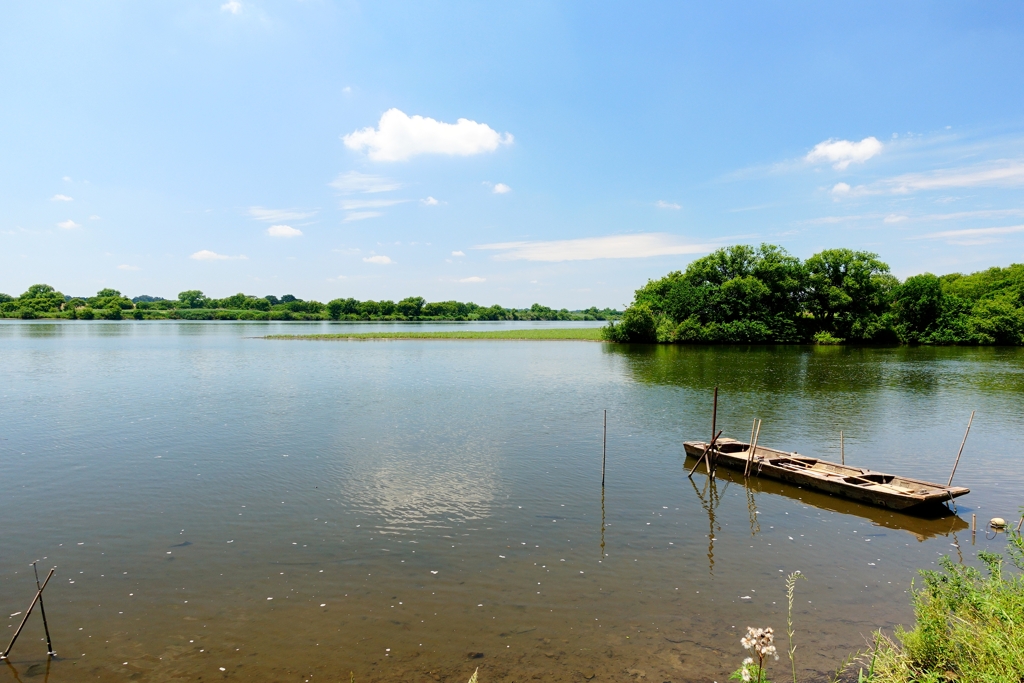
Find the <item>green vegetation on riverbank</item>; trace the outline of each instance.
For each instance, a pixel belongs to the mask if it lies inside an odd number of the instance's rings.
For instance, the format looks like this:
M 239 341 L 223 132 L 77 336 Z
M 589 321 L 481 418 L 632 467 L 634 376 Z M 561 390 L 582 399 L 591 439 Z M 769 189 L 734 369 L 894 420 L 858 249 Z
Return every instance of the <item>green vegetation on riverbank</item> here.
M 990 269 L 972 274 L 916 275 L 901 283 L 875 253 L 830 248 L 802 261 L 778 246 L 763 244 L 757 248 L 741 245 L 723 248 L 637 290 L 620 323 L 606 327 L 606 338 L 612 341 L 674 343 L 870 343 L 1014 345 L 1024 344 L 1024 264 Z
M 922 571 L 923 585 L 913 595 L 916 623 L 910 631 L 897 627 L 894 639 L 876 633 L 876 647 L 867 679 L 872 683 L 938 683 L 946 681 L 989 683 L 1024 680 L 1024 575 L 1009 575 L 1001 555 L 982 551 L 978 556 L 986 565 L 987 577 L 974 568 L 959 564 L 946 557 L 940 561 L 942 571 Z M 1024 543 L 1020 534 L 1010 531 L 1008 549 L 1011 563 L 1019 570 L 1024 570 Z
M 309 340 L 365 340 L 388 339 L 473 339 L 506 340 L 553 340 L 602 341 L 602 327 L 591 328 L 547 329 L 498 330 L 481 331 L 460 330 L 429 332 L 382 332 L 298 335 L 267 335 L 264 339 Z
M 146 295 L 130 299 L 113 289 L 103 289 L 93 297 L 73 297 L 64 295 L 48 285 L 34 285 L 17 298 L 0 293 L 0 317 L 30 319 L 38 318 L 99 319 L 257 320 L 456 321 L 538 320 L 542 321 L 613 320 L 622 314 L 617 310 L 592 308 L 577 311 L 557 310 L 535 303 L 528 309 L 505 308 L 497 305 L 487 307 L 455 301 L 427 302 L 423 297 L 409 297 L 400 301 L 359 301 L 351 298 L 333 300 L 327 303 L 299 299 L 293 295 L 257 297 L 241 293 L 222 299 L 208 298 L 199 289 L 180 292 L 176 301 Z
M 941 570 L 921 570 L 922 585 L 911 589 L 916 622 L 910 630 L 898 625 L 892 638 L 879 630 L 873 634 L 873 643 L 870 650 L 852 655 L 841 663 L 832 680 L 866 683 L 1000 683 L 1024 679 L 1024 574 L 1009 574 L 1002 555 L 981 550 L 977 556 L 986 566 L 986 575 L 977 569 L 943 556 L 939 561 Z M 778 660 L 773 628 L 749 628 L 740 642 L 749 655 L 729 679 L 757 683 L 769 683 L 767 668 L 772 659 Z M 793 683 L 798 683 L 793 607 L 796 578 L 803 578 L 799 571 L 789 575 L 786 582 L 788 649 Z M 1024 570 L 1024 537 L 1012 530 L 1007 533 L 1009 560 L 1018 571 Z

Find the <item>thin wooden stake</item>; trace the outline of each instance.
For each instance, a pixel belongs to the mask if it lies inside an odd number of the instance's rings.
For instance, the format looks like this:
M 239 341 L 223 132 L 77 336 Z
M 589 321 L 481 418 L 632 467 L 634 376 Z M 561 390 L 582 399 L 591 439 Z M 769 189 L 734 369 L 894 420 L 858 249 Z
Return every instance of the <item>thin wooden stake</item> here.
M 716 438 L 717 403 L 718 395 L 718 388 L 717 385 L 714 389 L 713 405 L 712 426 L 711 434 L 712 436 L 712 443 Z M 717 461 L 716 454 L 713 451 L 708 454 L 708 468 L 709 474 L 713 479 Z
M 757 420 L 757 429 L 748 454 L 748 459 L 745 471 L 745 476 L 749 476 L 749 473 L 752 468 L 753 457 L 756 455 L 756 446 L 759 439 L 759 434 L 762 422 L 761 420 Z
M 56 652 L 53 650 L 46 617 L 45 612 L 43 597 L 40 591 L 39 605 L 44 626 L 48 651 L 48 656 L 56 656 Z M 32 563 L 37 586 L 37 590 L 41 590 L 37 568 L 37 562 Z
M 951 473 L 947 486 L 951 486 L 962 452 L 964 448 L 975 413 L 975 411 L 972 411 L 968 426 L 955 462 L 954 467 Z
M 601 483 L 603 488 L 605 484 L 606 456 L 607 448 L 607 411 L 605 408 L 604 413 L 604 427 L 603 446 L 602 469 L 602 479 Z
M 749 441 L 748 442 L 748 449 L 752 449 L 753 445 L 754 435 L 756 429 L 757 423 L 757 419 L 755 418 L 752 424 L 752 429 Z M 749 463 L 751 451 L 748 450 L 748 454 L 747 463 L 744 470 L 744 477 L 746 477 L 749 469 Z
M 36 604 L 40 600 L 43 591 L 56 570 L 55 566 L 50 571 L 42 585 L 38 589 L 34 598 L 27 610 L 20 624 L 6 650 L 0 656 L 0 660 L 4 660 L 8 658 L 9 654 Z
M 972 536 L 976 531 L 976 514 L 972 512 L 972 521 L 971 526 Z
M 841 464 L 845 466 L 845 458 L 844 441 L 843 432 L 841 429 L 840 433 L 841 449 Z
M 696 463 L 690 471 L 688 475 L 691 479 L 695 471 L 701 462 L 705 461 L 707 455 L 709 450 L 713 447 L 717 439 L 721 434 L 723 432 L 719 431 L 718 435 L 713 438 L 711 443 L 707 445 L 705 449 L 702 453 L 698 458 Z M 710 474 L 710 467 L 709 472 Z
M 1016 532 L 1019 533 L 1021 529 L 1021 526 L 1024 525 L 1024 516 L 1022 516 L 1016 528 Z

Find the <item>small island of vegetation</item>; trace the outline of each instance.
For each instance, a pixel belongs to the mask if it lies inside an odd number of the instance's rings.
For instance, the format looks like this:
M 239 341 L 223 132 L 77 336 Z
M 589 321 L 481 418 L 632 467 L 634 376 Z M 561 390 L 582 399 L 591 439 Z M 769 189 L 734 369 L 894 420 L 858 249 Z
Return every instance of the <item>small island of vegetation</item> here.
M 966 345 L 1021 345 L 1024 341 L 1024 265 L 1018 263 L 1005 268 L 996 267 L 968 275 L 957 273 L 938 276 L 928 273 L 912 276 L 901 283 L 875 253 L 845 249 L 828 249 L 802 261 L 775 245 L 763 244 L 759 247 L 740 245 L 723 248 L 637 290 L 620 323 L 605 327 L 605 338 L 611 341 L 655 343 L 846 343 Z

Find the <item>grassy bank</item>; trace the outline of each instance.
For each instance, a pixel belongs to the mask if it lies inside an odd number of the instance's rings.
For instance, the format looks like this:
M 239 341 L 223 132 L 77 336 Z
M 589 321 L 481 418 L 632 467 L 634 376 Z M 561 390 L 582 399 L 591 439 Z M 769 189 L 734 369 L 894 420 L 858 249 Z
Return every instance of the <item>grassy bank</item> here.
M 504 330 L 482 331 L 461 330 L 426 332 L 385 332 L 291 335 L 267 335 L 264 339 L 310 340 L 319 341 L 343 340 L 408 339 L 454 339 L 501 340 L 602 341 L 602 328 L 593 328 Z
M 893 639 L 876 633 L 877 647 L 867 679 L 873 683 L 1003 682 L 1024 680 L 1024 577 L 1008 568 L 1002 556 L 981 551 L 979 558 L 987 565 L 985 573 L 945 558 L 941 560 L 942 571 L 922 571 L 922 585 L 914 593 L 916 623 L 910 631 L 898 627 Z M 1024 569 L 1024 538 L 1012 531 L 1009 535 L 1008 554 L 1014 570 Z

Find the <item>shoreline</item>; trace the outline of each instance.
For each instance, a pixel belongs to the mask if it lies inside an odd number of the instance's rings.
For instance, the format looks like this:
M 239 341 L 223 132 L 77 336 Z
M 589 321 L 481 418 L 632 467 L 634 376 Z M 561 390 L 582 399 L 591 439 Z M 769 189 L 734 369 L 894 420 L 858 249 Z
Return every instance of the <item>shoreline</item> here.
M 420 340 L 449 340 L 568 341 L 604 342 L 601 327 L 587 328 L 536 329 L 479 331 L 395 332 L 382 332 L 294 335 L 290 334 L 268 335 L 259 338 L 269 340 L 336 341 L 380 341 L 409 339 Z

